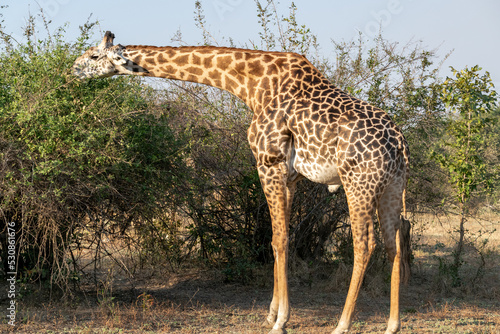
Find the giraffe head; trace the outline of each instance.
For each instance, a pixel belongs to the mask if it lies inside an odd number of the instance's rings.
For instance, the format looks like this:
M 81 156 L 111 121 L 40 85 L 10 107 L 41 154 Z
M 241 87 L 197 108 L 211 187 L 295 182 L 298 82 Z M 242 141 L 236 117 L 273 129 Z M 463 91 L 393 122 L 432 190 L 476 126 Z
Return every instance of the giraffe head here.
M 97 47 L 91 47 L 82 55 L 75 60 L 72 68 L 73 74 L 81 79 L 88 78 L 100 78 L 109 77 L 114 75 L 127 74 L 136 74 L 139 72 L 148 72 L 147 70 L 139 66 L 132 61 L 126 58 L 123 51 L 127 48 L 119 44 L 117 45 L 113 45 L 114 34 L 108 31 L 105 34 L 103 39 Z

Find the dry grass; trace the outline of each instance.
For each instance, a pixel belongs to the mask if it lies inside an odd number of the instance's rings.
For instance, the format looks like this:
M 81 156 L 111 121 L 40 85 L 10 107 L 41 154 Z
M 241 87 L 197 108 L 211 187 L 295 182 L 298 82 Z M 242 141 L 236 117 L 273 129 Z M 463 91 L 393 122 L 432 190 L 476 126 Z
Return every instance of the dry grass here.
M 164 272 L 161 277 L 138 279 L 132 284 L 116 279 L 105 284 L 97 292 L 90 289 L 75 302 L 49 302 L 48 291 L 34 289 L 19 300 L 16 332 L 25 333 L 267 333 L 259 326 L 266 314 L 271 295 L 272 283 L 269 270 L 256 273 L 252 285 L 223 284 L 216 272 L 187 269 L 176 274 Z M 403 288 L 401 302 L 403 333 L 500 333 L 500 257 L 497 249 L 500 244 L 500 231 L 488 235 L 489 240 L 482 251 L 486 257 L 486 263 L 479 278 L 461 287 L 452 287 L 446 280 L 446 272 L 439 268 L 440 259 L 446 258 L 454 244 L 453 236 L 446 232 L 453 228 L 449 219 L 420 215 L 417 220 L 415 233 L 419 237 L 416 248 L 412 279 L 408 287 Z M 331 333 L 342 310 L 351 268 L 343 267 L 314 269 L 332 273 L 328 279 L 302 280 L 300 276 L 305 269 L 299 266 L 291 280 L 292 315 L 287 327 L 288 333 Z M 351 333 L 374 333 L 384 332 L 389 310 L 389 291 L 388 276 L 382 274 L 367 277 L 359 301 Z M 499 217 L 491 214 L 469 223 L 470 232 L 476 232 L 498 226 Z M 471 248 L 468 259 L 470 268 L 465 268 L 463 273 L 469 280 L 469 274 L 474 272 L 476 250 Z M 13 330 L 4 320 L 0 327 L 2 333 Z M 2 299 L 1 309 L 6 309 L 7 299 Z

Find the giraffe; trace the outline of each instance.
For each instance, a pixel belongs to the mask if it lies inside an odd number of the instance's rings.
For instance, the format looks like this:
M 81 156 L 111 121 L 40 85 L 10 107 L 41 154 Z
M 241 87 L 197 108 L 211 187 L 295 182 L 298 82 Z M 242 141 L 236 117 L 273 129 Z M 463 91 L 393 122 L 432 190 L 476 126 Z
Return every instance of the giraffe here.
M 244 101 L 254 113 L 247 135 L 270 211 L 272 222 L 272 247 L 275 259 L 273 295 L 268 314 L 263 325 L 271 328 L 270 334 L 286 333 L 285 326 L 290 314 L 288 283 L 287 279 L 288 263 L 289 223 L 293 198 L 297 182 L 304 178 L 327 185 L 330 191 L 335 191 L 342 185 L 347 196 L 354 247 L 354 263 L 351 281 L 343 311 L 333 334 L 347 333 L 350 327 L 356 302 L 370 257 L 375 247 L 373 215 L 377 212 L 386 250 L 392 264 L 390 313 L 386 333 L 397 333 L 400 329 L 399 302 L 400 282 L 408 276 L 407 260 L 400 256 L 408 245 L 407 238 L 401 234 L 401 212 L 403 197 L 409 174 L 409 150 L 404 136 L 385 112 L 346 93 L 332 84 L 303 56 L 295 53 L 273 52 L 207 46 L 189 47 L 124 46 L 113 44 L 115 35 L 108 31 L 99 45 L 91 48 L 74 61 L 73 72 L 78 78 L 94 78 L 118 75 L 135 75 L 157 77 L 201 83 L 228 91 Z

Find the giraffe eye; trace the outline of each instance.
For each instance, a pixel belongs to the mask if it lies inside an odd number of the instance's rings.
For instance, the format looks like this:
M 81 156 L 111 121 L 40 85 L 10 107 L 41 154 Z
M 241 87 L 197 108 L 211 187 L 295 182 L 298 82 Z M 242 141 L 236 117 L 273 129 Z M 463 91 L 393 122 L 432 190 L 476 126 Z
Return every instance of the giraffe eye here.
M 96 55 L 92 55 L 91 54 L 90 59 L 95 60 L 96 60 L 100 57 Z

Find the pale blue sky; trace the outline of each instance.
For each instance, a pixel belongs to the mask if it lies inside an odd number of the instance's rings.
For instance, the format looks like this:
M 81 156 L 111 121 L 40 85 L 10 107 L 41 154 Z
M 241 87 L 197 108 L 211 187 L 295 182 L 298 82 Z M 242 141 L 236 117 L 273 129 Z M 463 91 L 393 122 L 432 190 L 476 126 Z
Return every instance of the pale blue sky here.
M 500 41 L 500 1 L 496 0 L 361 0 L 357 1 L 319 0 L 294 0 L 298 10 L 299 23 L 307 25 L 318 37 L 325 57 L 333 57 L 332 39 L 339 41 L 357 38 L 359 30 L 369 36 L 375 34 L 381 25 L 384 38 L 404 44 L 410 40 L 420 41 L 428 49 L 439 48 L 439 55 L 443 56 L 453 49 L 454 51 L 441 72 L 442 76 L 449 75 L 448 66 L 453 66 L 459 69 L 478 64 L 490 72 L 498 90 L 500 86 Z M 2 10 L 4 22 L 7 31 L 19 36 L 29 13 L 37 14 L 39 6 L 43 7 L 47 17 L 53 21 L 53 28 L 68 22 L 67 36 L 74 39 L 78 33 L 78 26 L 84 23 L 89 16 L 100 21 L 102 31 L 109 30 L 116 34 L 116 43 L 130 44 L 168 45 L 175 32 L 180 29 L 186 42 L 196 44 L 201 41 L 201 33 L 194 25 L 194 0 L 123 0 L 119 1 L 91 0 L 4 0 L 0 3 L 10 6 Z M 259 28 L 254 0 L 202 0 L 207 23 L 216 38 L 231 37 L 239 47 L 251 40 L 258 41 Z M 276 1 L 280 14 L 287 15 L 291 1 Z

